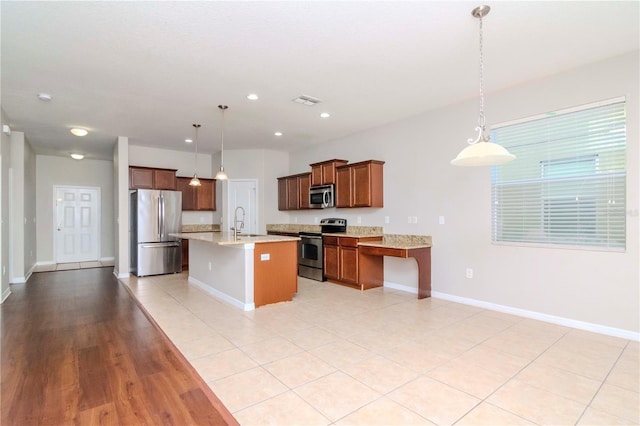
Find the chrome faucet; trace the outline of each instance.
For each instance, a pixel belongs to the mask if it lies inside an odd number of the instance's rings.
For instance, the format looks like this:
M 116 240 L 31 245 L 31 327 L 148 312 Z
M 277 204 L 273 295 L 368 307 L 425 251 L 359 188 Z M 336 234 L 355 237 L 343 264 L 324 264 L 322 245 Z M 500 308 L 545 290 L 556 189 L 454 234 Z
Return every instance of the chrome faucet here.
M 241 206 L 237 206 L 234 212 L 234 227 L 233 225 L 232 229 L 234 232 L 234 240 L 237 240 L 237 236 L 239 230 L 240 232 L 244 227 L 245 211 L 243 207 Z M 241 210 L 242 212 L 242 219 L 238 220 L 238 211 Z

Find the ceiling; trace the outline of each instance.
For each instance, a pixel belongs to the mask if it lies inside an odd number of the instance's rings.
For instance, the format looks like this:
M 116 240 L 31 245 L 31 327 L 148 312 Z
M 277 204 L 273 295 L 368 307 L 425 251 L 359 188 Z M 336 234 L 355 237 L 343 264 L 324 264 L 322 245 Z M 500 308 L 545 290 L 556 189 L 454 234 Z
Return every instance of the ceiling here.
M 37 154 L 66 155 L 75 150 L 90 158 L 110 159 L 117 136 L 128 136 L 130 144 L 189 151 L 194 149 L 183 140 L 193 136 L 192 122 L 200 123 L 199 151 L 215 154 L 220 148 L 221 117 L 217 105 L 227 103 L 225 149 L 258 148 L 294 151 L 478 96 L 478 20 L 469 13 L 480 3 L 459 1 L 404 1 L 172 2 L 1 2 L 1 103 L 13 130 L 23 131 Z M 640 48 L 638 1 L 572 2 L 567 1 L 519 2 L 489 2 L 491 13 L 484 19 L 485 91 L 491 92 Z M 318 98 L 323 102 L 311 107 L 291 102 L 301 94 Z M 84 127 L 90 134 L 79 139 L 68 132 L 71 127 Z M 36 95 L 43 92 L 53 96 L 50 102 L 40 101 Z M 245 96 L 255 92 L 261 99 L 251 102 Z M 331 118 L 321 119 L 320 112 L 330 112 Z

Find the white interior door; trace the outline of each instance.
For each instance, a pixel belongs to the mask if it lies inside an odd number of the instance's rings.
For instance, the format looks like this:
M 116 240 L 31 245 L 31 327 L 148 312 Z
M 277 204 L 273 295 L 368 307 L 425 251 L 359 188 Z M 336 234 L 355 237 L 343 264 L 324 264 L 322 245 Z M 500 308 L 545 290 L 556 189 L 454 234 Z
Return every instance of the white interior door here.
M 245 210 L 244 223 L 244 227 L 241 232 L 254 234 L 258 232 L 258 228 L 257 219 L 258 215 L 257 206 L 257 180 L 236 180 L 230 179 L 228 182 L 228 204 L 227 221 L 229 228 L 233 226 L 235 208 L 241 206 Z M 238 215 L 238 219 L 242 219 L 242 214 L 239 210 Z
M 54 221 L 55 262 L 60 263 L 92 261 L 98 260 L 99 250 L 99 207 L 100 192 L 99 188 L 88 188 L 55 186 L 54 191 L 55 208 Z

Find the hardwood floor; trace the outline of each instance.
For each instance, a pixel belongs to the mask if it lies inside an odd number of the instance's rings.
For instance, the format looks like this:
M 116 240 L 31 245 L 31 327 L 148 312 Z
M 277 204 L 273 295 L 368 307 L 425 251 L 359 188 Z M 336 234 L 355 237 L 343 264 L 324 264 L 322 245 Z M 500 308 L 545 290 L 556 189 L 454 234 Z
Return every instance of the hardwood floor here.
M 1 324 L 1 425 L 48 425 L 71 424 L 83 425 L 116 424 L 124 425 L 145 424 L 194 425 L 199 424 L 233 425 L 237 422 L 155 324 L 148 318 L 128 292 L 112 275 L 112 268 L 93 269 L 39 273 L 33 274 L 27 284 L 12 285 L 12 295 L 0 306 Z

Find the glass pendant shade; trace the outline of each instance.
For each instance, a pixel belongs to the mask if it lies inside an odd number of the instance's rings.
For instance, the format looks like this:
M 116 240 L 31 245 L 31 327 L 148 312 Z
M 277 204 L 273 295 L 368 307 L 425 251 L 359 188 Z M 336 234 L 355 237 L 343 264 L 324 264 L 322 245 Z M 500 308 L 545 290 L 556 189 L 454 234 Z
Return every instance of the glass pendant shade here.
M 515 159 L 515 155 L 509 153 L 503 146 L 487 141 L 481 141 L 470 145 L 465 148 L 458 154 L 456 158 L 451 161 L 451 165 L 462 166 L 478 166 L 497 165 L 504 164 Z
M 225 173 L 224 168 L 225 167 L 221 166 L 215 177 L 216 180 L 227 180 L 228 178 L 227 174 Z
M 189 183 L 190 186 L 201 186 L 201 183 L 199 179 L 195 173 L 194 174 L 192 178 Z
M 472 9 L 471 15 L 479 19 L 480 85 L 480 105 L 478 125 L 475 129 L 478 133 L 477 138 L 468 140 L 469 145 L 460 152 L 455 159 L 451 161 L 451 165 L 462 166 L 481 166 L 500 165 L 512 161 L 516 157 L 500 145 L 491 142 L 489 135 L 485 136 L 484 89 L 484 72 L 483 49 L 483 23 L 482 18 L 488 14 L 490 10 L 489 6 L 484 5 Z

